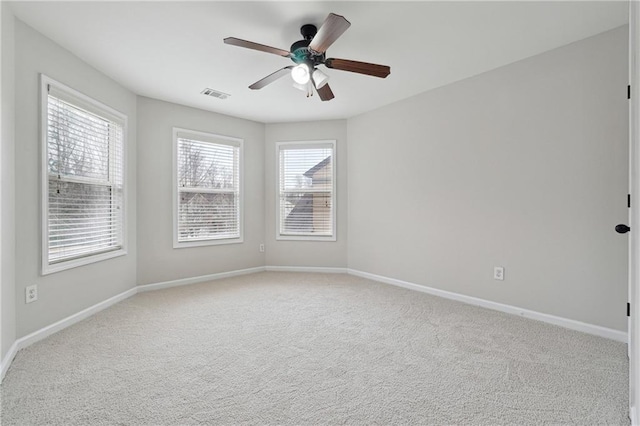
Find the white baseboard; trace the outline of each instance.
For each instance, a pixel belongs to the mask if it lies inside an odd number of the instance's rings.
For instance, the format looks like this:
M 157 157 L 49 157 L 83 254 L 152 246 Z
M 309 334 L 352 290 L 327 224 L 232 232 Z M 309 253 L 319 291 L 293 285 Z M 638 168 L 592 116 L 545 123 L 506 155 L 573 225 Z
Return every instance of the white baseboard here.
M 135 287 L 96 304 L 85 309 L 61 320 L 18 339 L 14 342 L 2 363 L 1 379 L 3 379 L 13 359 L 18 351 L 57 332 L 81 321 L 119 302 L 136 294 L 138 289 Z
M 578 331 L 625 343 L 629 342 L 627 332 L 620 331 L 552 315 L 474 297 L 421 285 L 387 277 L 352 269 L 348 269 L 349 274 L 417 291 L 490 309 L 520 316 L 556 325 L 569 329 Z
M 7 371 L 10 365 L 18 351 L 17 342 L 14 342 L 5 356 L 4 359 L 2 359 L 0 367 L 0 383 L 4 378 Z
M 324 273 L 347 273 L 347 268 L 335 267 L 318 267 L 296 266 L 266 266 L 265 269 L 266 271 L 287 272 L 301 272 Z
M 186 285 L 210 281 L 231 277 L 256 273 L 265 271 L 265 267 L 254 267 L 245 269 L 219 273 L 210 274 L 206 275 L 188 278 L 174 280 L 144 285 L 137 286 L 138 292 L 146 292 L 166 288 Z
M 329 267 L 268 266 L 267 266 L 250 268 L 195 277 L 138 286 L 98 303 L 79 312 L 16 340 L 10 348 L 0 365 L 0 382 L 3 378 L 18 351 L 61 330 L 81 321 L 121 301 L 138 293 L 203 282 L 266 271 L 332 273 L 346 273 L 384 283 L 426 293 L 437 296 L 529 318 L 626 343 L 628 333 L 555 316 L 495 302 L 386 277 L 349 268 Z M 631 413 L 633 424 L 638 420 L 635 413 Z
M 21 338 L 16 341 L 19 350 L 51 335 L 59 331 L 83 320 L 115 304 L 136 294 L 138 289 L 135 287 L 105 300 L 63 319 L 43 328 Z
M 246 269 L 213 274 L 189 278 L 137 286 L 124 292 L 98 303 L 81 311 L 18 339 L 14 342 L 10 349 L 5 356 L 0 367 L 0 383 L 9 369 L 11 363 L 18 351 L 61 330 L 81 321 L 111 306 L 140 292 L 152 291 L 170 287 L 185 285 L 242 275 L 265 271 L 265 267 L 255 267 Z

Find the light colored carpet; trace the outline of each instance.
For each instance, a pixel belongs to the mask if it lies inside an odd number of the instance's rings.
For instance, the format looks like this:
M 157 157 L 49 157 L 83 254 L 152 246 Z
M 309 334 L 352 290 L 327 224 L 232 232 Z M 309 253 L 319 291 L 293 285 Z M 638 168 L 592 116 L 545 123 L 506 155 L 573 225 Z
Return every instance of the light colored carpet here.
M 612 341 L 351 276 L 269 272 L 139 294 L 19 352 L 2 385 L 2 425 L 58 424 L 62 425 L 287 424 L 628 424 L 627 409 L 628 396 L 626 346 Z

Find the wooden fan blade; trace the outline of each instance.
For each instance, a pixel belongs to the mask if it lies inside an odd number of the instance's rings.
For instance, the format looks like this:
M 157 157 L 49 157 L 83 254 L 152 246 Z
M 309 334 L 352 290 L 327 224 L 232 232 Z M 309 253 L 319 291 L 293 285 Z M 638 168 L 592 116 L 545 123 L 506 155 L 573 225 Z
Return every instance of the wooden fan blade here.
M 322 101 L 328 101 L 334 98 L 334 95 L 331 89 L 328 84 L 325 84 L 324 86 L 319 89 L 317 89 L 317 92 L 319 96 Z
M 285 57 L 290 57 L 291 53 L 285 50 L 272 47 L 261 44 L 248 41 L 240 39 L 233 37 L 228 37 L 223 40 L 225 44 L 227 44 L 270 53 Z
M 390 67 L 388 66 L 369 63 L 356 61 L 332 58 L 328 58 L 325 62 L 325 66 L 335 69 L 358 73 L 382 78 L 386 78 L 390 73 Z
M 330 45 L 334 43 L 349 27 L 351 24 L 342 16 L 330 13 L 322 25 L 319 29 L 309 45 L 309 49 L 319 53 L 324 53 Z
M 288 66 L 281 69 L 269 75 L 249 86 L 249 88 L 253 90 L 257 90 L 262 88 L 289 73 L 293 66 Z

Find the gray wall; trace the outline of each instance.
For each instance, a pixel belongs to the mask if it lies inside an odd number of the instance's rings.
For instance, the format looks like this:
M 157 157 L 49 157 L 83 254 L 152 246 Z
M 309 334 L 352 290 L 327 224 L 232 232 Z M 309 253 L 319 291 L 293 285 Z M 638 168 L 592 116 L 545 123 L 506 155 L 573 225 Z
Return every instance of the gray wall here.
M 259 244 L 263 242 L 264 228 L 264 195 L 263 188 L 264 164 L 264 124 L 141 97 L 138 100 L 138 243 L 139 251 L 137 272 L 138 284 L 146 284 L 242 269 L 264 265 L 264 253 L 259 253 Z M 244 139 L 244 243 L 173 249 L 172 173 L 172 127 L 177 127 L 235 137 Z
M 625 305 L 627 298 L 627 237 L 616 234 L 612 227 L 627 220 L 628 159 L 627 64 L 627 27 L 623 27 L 414 97 L 348 120 L 349 218 L 349 267 L 359 270 L 625 331 L 626 327 Z M 505 266 L 505 281 L 493 281 L 493 266 Z
M 15 169 L 14 163 L 15 157 L 15 126 L 14 103 L 15 98 L 14 81 L 14 17 L 6 2 L 0 3 L 1 15 L 1 98 L 2 102 L 0 123 L 1 133 L 0 170 L 1 174 L 0 193 L 0 233 L 1 237 L 0 256 L 0 310 L 1 316 L 0 360 L 4 357 L 15 340 L 15 217 L 14 203 Z
M 329 121 L 273 124 L 267 124 L 265 133 L 266 145 L 266 151 L 264 156 L 265 168 L 264 180 L 266 213 L 265 220 L 266 266 L 303 266 L 326 267 L 346 267 L 347 261 L 347 126 L 346 120 Z M 276 162 L 276 142 L 285 141 L 305 141 L 307 140 L 336 140 L 336 215 L 337 237 L 336 241 L 290 241 L 276 240 L 277 187 Z
M 622 330 L 625 326 L 627 238 L 613 233 L 613 225 L 626 222 L 627 165 L 626 26 L 347 120 L 306 123 L 263 124 L 145 98 L 133 94 L 18 20 L 14 21 L 3 5 L 2 46 L 1 255 L 2 339 L 0 350 L 4 354 L 16 339 L 137 285 L 260 266 L 298 266 L 347 267 Z M 41 72 L 125 113 L 129 117 L 127 215 L 129 255 L 45 276 L 40 276 L 40 193 L 39 76 Z M 172 249 L 172 132 L 174 126 L 244 138 L 245 142 L 244 244 Z M 337 143 L 337 242 L 276 241 L 276 141 L 335 139 Z M 39 301 L 25 305 L 24 287 L 39 284 Z M 506 267 L 505 282 L 491 279 L 494 265 Z M 267 253 L 260 253 L 257 246 L 264 241 Z
M 16 219 L 16 291 L 17 337 L 23 336 L 135 286 L 136 280 L 136 96 L 42 35 L 16 19 L 15 31 L 16 53 L 15 63 L 16 117 L 16 151 L 15 155 L 16 183 L 15 203 Z M 127 217 L 128 255 L 48 275 L 42 277 L 40 262 L 40 167 L 39 97 L 40 72 L 118 110 L 128 116 L 128 131 L 126 143 L 128 197 L 126 201 Z M 25 287 L 37 283 L 39 300 L 28 305 L 24 301 Z

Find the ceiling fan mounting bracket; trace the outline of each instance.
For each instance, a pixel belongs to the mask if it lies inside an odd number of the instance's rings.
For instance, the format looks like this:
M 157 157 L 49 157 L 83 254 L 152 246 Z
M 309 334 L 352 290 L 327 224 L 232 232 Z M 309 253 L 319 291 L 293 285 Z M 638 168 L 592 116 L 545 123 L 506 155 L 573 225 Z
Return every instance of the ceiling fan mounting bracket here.
M 317 28 L 315 25 L 309 24 L 305 24 L 300 28 L 300 32 L 304 39 L 310 41 L 311 41 L 316 34 L 317 32 Z

